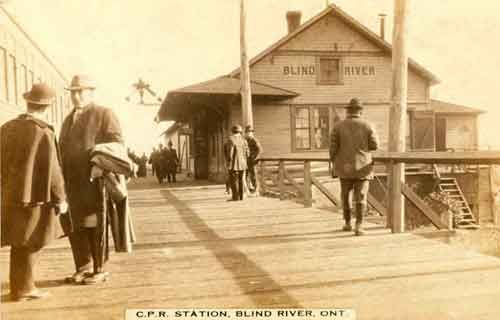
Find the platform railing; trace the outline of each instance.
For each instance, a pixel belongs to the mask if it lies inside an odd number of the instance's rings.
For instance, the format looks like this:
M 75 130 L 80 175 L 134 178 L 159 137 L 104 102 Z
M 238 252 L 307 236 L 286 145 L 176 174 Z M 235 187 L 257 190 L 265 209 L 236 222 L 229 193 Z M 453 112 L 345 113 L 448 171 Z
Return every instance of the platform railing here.
M 305 208 L 313 205 L 312 190 L 313 185 L 336 206 L 341 206 L 339 199 L 326 188 L 322 184 L 312 172 L 312 163 L 323 163 L 325 168 L 330 168 L 330 160 L 327 153 L 315 153 L 313 154 L 292 154 L 276 156 L 263 155 L 259 160 L 259 188 L 261 193 L 267 193 L 267 180 L 272 180 L 278 187 L 279 199 L 285 199 L 287 191 L 285 180 L 289 182 L 288 185 L 292 185 L 296 191 L 302 195 Z M 373 159 L 375 163 L 384 164 L 387 168 L 387 172 L 392 172 L 390 167 L 398 163 L 411 164 L 429 164 L 436 168 L 438 164 L 479 165 L 500 165 L 500 151 L 475 151 L 471 152 L 373 152 Z M 453 227 L 449 218 L 444 220 L 426 204 L 411 188 L 401 181 L 398 192 L 391 192 L 395 186 L 390 183 L 387 187 L 389 195 L 403 196 L 420 210 L 438 229 L 449 229 Z M 369 202 L 372 207 L 387 217 L 387 224 L 393 231 L 404 230 L 405 219 L 400 219 L 401 212 L 394 212 L 390 203 L 394 199 L 388 198 L 389 204 L 388 209 L 369 194 Z M 301 176 L 294 176 L 291 172 L 302 172 Z M 277 178 L 273 177 L 275 173 Z

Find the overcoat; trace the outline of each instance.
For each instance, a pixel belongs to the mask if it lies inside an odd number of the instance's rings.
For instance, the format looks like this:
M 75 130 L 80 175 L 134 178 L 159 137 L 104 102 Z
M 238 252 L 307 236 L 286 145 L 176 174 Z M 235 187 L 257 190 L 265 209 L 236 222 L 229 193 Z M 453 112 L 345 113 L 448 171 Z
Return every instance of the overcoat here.
M 335 174 L 340 178 L 349 179 L 373 179 L 373 162 L 371 152 L 377 150 L 378 146 L 378 138 L 376 133 L 370 123 L 357 117 L 349 117 L 344 120 L 339 122 L 335 125 L 331 135 L 330 148 L 330 158 L 334 165 Z
M 6 123 L 0 128 L 1 134 L 0 143 L 1 151 L 1 235 L 2 245 L 23 246 L 29 246 L 33 248 L 40 248 L 48 244 L 61 230 L 58 225 L 55 206 L 66 200 L 63 176 L 59 160 L 56 138 L 53 129 L 49 124 L 30 115 L 25 114 Z
M 226 160 L 228 170 L 236 171 L 240 171 L 247 170 L 247 159 L 249 155 L 249 150 L 247 142 L 245 138 L 240 135 L 231 135 L 225 145 L 224 148 Z
M 77 117 L 75 117 L 76 108 L 66 117 L 63 123 L 60 135 L 60 143 L 64 177 L 65 178 L 73 227 L 78 228 L 83 225 L 88 218 L 96 214 L 100 209 L 100 191 L 96 182 L 90 182 L 90 152 L 96 144 L 114 142 L 122 142 L 122 134 L 118 119 L 111 109 L 100 106 L 94 104 L 90 104 L 82 109 Z
M 164 151 L 165 167 L 167 172 L 176 172 L 179 160 L 178 158 L 176 149 L 172 148 L 173 149 L 165 149 Z

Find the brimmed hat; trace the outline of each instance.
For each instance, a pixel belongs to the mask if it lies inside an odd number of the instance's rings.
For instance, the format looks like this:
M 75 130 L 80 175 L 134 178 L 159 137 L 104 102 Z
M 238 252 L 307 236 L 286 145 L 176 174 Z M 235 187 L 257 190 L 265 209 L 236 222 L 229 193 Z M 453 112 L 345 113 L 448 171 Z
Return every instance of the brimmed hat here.
M 243 131 L 242 127 L 239 125 L 234 125 L 232 128 L 232 132 L 235 133 L 242 133 Z
M 361 101 L 357 98 L 354 98 L 350 100 L 349 105 L 345 107 L 345 108 L 349 110 L 353 110 L 358 111 L 356 110 L 361 110 L 363 109 L 363 105 Z
M 247 125 L 245 128 L 245 132 L 247 133 L 250 132 L 254 132 L 254 130 L 252 126 L 251 125 Z
M 89 89 L 94 90 L 96 87 L 94 81 L 87 75 L 75 75 L 72 79 L 69 87 L 66 88 L 66 90 L 73 91 L 78 90 Z
M 53 89 L 44 83 L 40 83 L 36 84 L 33 84 L 31 90 L 23 94 L 24 99 L 29 103 L 39 105 L 49 105 L 53 103 L 53 100 L 56 94 L 54 89 Z

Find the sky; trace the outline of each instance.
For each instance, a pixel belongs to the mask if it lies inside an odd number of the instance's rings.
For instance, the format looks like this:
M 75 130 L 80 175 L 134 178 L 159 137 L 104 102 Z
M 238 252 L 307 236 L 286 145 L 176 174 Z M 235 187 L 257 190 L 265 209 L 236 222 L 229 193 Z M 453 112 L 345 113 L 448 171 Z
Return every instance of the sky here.
M 132 91 L 131 85 L 141 76 L 163 98 L 168 91 L 228 73 L 239 65 L 239 0 L 6 0 L 5 7 L 27 31 L 68 77 L 77 73 L 91 74 L 97 81 L 96 101 L 114 109 L 119 116 L 129 145 L 138 152 L 148 151 L 159 142 L 159 135 L 169 124 L 163 123 L 158 125 L 152 121 L 159 107 L 136 105 L 137 97 L 130 102 L 124 100 Z M 500 149 L 500 130 L 496 122 L 500 117 L 500 111 L 496 104 L 500 101 L 500 86 L 496 76 L 500 74 L 500 1 L 494 0 L 410 0 L 410 13 L 408 19 L 408 43 L 410 56 L 437 76 L 442 82 L 430 90 L 432 98 L 482 109 L 488 112 L 480 118 L 480 141 L 484 148 L 490 144 Z M 246 0 L 247 14 L 247 38 L 249 55 L 254 56 L 287 33 L 285 15 L 287 10 L 301 10 L 304 22 L 325 8 L 327 0 Z M 346 12 L 377 33 L 379 26 L 378 13 L 387 13 L 387 38 L 392 38 L 393 0 L 330 0 Z

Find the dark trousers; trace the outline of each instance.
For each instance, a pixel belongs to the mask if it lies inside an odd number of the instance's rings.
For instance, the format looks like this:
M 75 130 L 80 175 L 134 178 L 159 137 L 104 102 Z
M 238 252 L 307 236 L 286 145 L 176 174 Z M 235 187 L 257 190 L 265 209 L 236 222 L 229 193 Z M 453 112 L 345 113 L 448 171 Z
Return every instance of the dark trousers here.
M 40 249 L 23 246 L 19 247 L 11 247 L 10 256 L 10 270 L 9 274 L 10 290 L 10 294 L 14 296 L 19 296 L 30 292 L 36 289 L 34 281 L 35 274 L 34 273 L 35 266 L 38 259 Z
M 355 209 L 356 223 L 362 224 L 363 216 L 367 208 L 367 200 L 369 188 L 369 180 L 363 179 L 344 179 L 340 178 L 341 186 L 341 198 L 343 209 L 344 220 L 348 223 L 350 223 L 352 210 Z M 352 193 L 352 198 L 352 204 L 350 200 Z
M 230 183 L 232 195 L 232 199 L 235 200 L 243 200 L 243 175 L 244 171 L 240 170 L 236 171 L 237 170 L 231 170 L 230 173 Z
M 91 270 L 91 265 L 93 268 L 93 273 L 102 272 L 104 268 L 104 254 L 98 244 L 98 238 L 99 236 L 97 228 L 81 228 L 69 234 L 69 238 L 73 255 L 75 266 L 77 272 Z
M 247 177 L 248 187 L 251 192 L 255 191 L 257 187 L 256 172 L 256 164 L 249 160 L 248 162 Z
M 171 170 L 167 172 L 167 181 L 170 182 L 174 182 L 175 184 L 176 180 L 176 174 L 175 170 L 173 171 Z

